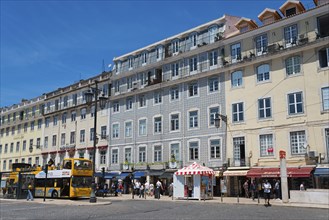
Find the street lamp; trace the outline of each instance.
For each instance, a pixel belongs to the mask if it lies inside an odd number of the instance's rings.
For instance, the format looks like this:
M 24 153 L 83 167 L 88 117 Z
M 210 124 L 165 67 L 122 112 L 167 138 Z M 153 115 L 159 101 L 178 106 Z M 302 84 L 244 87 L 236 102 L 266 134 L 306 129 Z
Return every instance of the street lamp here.
M 97 126 L 97 103 L 99 100 L 99 105 L 101 109 L 104 109 L 108 98 L 103 94 L 100 97 L 99 94 L 102 90 L 98 90 L 98 82 L 99 81 L 95 80 L 95 88 L 91 88 L 85 93 L 85 97 L 87 105 L 95 104 L 94 105 L 94 128 L 93 147 L 93 170 L 92 183 L 92 187 L 90 197 L 90 203 L 96 203 L 97 199 L 96 200 L 95 189 L 96 188 L 95 181 L 95 166 L 96 148 L 97 140 L 96 136 L 97 134 L 96 130 Z
M 217 113 L 216 112 L 214 120 L 215 122 L 215 127 L 218 128 L 220 127 L 220 122 L 221 120 L 225 122 L 227 122 L 227 117 L 224 115 Z

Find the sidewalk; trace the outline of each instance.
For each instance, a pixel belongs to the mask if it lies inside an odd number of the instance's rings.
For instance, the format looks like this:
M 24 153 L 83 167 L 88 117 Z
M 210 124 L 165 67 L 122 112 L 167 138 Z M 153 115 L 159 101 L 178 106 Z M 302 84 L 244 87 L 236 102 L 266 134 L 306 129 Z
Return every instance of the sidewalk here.
M 161 196 L 160 200 L 153 198 L 155 197 L 139 198 L 139 197 L 135 195 L 133 199 L 131 194 L 123 194 L 122 196 L 114 197 L 107 197 L 103 199 L 108 199 L 113 201 L 117 200 L 149 200 L 162 202 L 161 201 L 183 202 L 188 202 L 217 203 L 243 205 L 259 205 L 264 206 L 264 199 L 260 199 L 258 204 L 258 199 L 253 200 L 249 198 L 245 198 L 229 197 L 223 197 L 221 200 L 221 197 L 214 197 L 213 199 L 209 200 L 200 200 L 202 201 L 197 200 L 175 199 L 171 197 L 167 196 Z M 319 204 L 297 203 L 293 203 L 291 202 L 287 203 L 283 203 L 281 200 L 277 199 L 278 200 L 272 199 L 270 202 L 272 206 L 278 206 L 297 207 L 314 208 L 318 208 L 329 209 L 329 205 Z
M 140 198 L 135 195 L 133 200 L 131 194 L 124 194 L 116 197 L 112 196 L 106 197 L 97 197 L 97 203 L 90 203 L 88 199 L 68 200 L 70 199 L 58 199 L 46 198 L 46 201 L 44 203 L 43 198 L 35 198 L 33 202 L 46 204 L 59 205 L 85 206 L 102 205 L 109 205 L 113 202 L 110 201 L 122 201 L 131 200 L 135 201 L 142 200 L 150 200 L 156 202 L 166 201 L 169 202 L 188 202 L 211 203 L 239 205 L 257 205 L 264 206 L 264 199 L 260 199 L 258 204 L 258 198 L 254 200 L 246 198 L 228 197 L 215 197 L 210 200 L 203 200 L 199 201 L 199 200 L 174 199 L 171 197 L 163 196 L 159 199 L 155 199 L 154 197 Z M 319 204 L 295 203 L 290 202 L 288 203 L 284 203 L 280 200 L 273 200 L 273 198 L 270 202 L 272 206 L 300 207 L 309 208 L 316 208 L 329 209 L 329 205 Z M 17 200 L 15 199 L 6 199 L 0 198 L 0 201 L 7 201 L 22 202 L 31 203 L 31 201 L 27 201 L 24 199 Z

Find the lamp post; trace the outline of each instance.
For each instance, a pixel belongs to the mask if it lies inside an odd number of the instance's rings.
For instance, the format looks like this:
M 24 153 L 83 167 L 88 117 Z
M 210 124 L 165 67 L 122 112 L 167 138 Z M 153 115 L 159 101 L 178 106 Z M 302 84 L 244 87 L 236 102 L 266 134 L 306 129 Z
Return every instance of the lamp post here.
M 97 199 L 96 200 L 95 189 L 96 188 L 95 181 L 95 165 L 96 151 L 97 137 L 96 139 L 97 131 L 96 133 L 97 123 L 97 103 L 99 100 L 100 109 L 104 109 L 107 101 L 107 97 L 105 97 L 103 93 L 100 97 L 99 94 L 102 90 L 98 90 L 98 82 L 99 81 L 95 80 L 95 88 L 91 88 L 85 93 L 85 97 L 87 105 L 95 104 L 94 105 L 94 125 L 93 144 L 93 170 L 92 183 L 92 187 L 90 197 L 90 203 L 96 203 Z

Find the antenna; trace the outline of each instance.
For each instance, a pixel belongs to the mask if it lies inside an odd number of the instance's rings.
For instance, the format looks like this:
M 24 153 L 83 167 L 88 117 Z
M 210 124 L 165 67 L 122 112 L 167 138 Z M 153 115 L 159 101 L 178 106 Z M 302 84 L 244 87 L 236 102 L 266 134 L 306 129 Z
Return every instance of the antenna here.
M 102 63 L 102 72 L 105 72 L 105 62 L 103 58 Z

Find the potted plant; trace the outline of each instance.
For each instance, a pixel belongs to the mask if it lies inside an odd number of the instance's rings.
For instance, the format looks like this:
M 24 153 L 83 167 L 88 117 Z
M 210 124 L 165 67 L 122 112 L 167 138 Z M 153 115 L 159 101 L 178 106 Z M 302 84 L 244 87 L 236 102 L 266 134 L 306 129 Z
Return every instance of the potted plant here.
M 126 159 L 123 164 L 123 168 L 124 170 L 128 170 L 129 168 L 129 163 L 127 159 Z
M 177 162 L 174 154 L 171 154 L 171 157 L 169 163 L 169 167 L 172 168 L 172 169 L 177 167 Z

